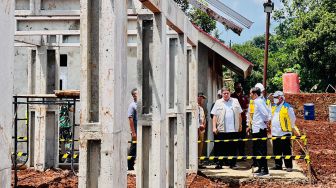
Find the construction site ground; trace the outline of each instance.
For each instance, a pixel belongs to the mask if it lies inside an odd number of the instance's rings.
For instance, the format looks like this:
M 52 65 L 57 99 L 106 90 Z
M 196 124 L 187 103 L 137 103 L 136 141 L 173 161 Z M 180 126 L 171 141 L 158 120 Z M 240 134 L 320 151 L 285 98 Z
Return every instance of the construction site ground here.
M 300 128 L 301 132 L 306 134 L 308 138 L 308 150 L 311 158 L 312 176 L 312 186 L 307 181 L 308 170 L 307 165 L 304 160 L 298 160 L 296 164 L 294 172 L 276 171 L 270 171 L 270 177 L 264 178 L 256 178 L 252 177 L 251 169 L 247 168 L 249 162 L 240 163 L 241 166 L 246 166 L 246 169 L 242 169 L 233 171 L 226 168 L 219 170 L 212 170 L 213 166 L 208 166 L 206 170 L 202 170 L 197 174 L 191 174 L 187 175 L 187 187 L 201 188 L 206 187 L 295 187 L 336 187 L 336 122 L 332 123 L 327 120 L 324 109 L 319 109 L 328 104 L 336 104 L 336 95 L 325 94 L 328 96 L 320 95 L 313 97 L 309 95 L 305 96 L 301 99 L 302 95 L 294 96 L 286 96 L 294 105 L 299 107 L 306 103 L 306 98 L 310 98 L 310 100 L 317 99 L 315 102 L 317 112 L 322 116 L 317 115 L 317 120 L 309 121 L 302 119 L 302 111 L 298 111 L 298 119 L 296 124 Z M 48 170 L 44 172 L 38 172 L 33 170 L 27 169 L 18 172 L 18 187 L 54 187 L 60 188 L 65 187 L 74 188 L 78 186 L 78 178 L 70 170 Z M 136 187 L 136 176 L 131 173 L 128 176 L 128 188 Z M 302 148 L 294 146 L 294 155 L 303 155 Z M 243 177 L 236 178 L 224 178 L 236 174 Z

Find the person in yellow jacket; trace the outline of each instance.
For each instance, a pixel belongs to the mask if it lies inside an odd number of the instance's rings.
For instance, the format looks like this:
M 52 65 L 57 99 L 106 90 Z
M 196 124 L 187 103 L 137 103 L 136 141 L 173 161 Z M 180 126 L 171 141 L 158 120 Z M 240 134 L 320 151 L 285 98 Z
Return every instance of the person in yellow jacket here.
M 274 106 L 272 106 L 272 111 L 271 132 L 273 137 L 291 136 L 293 131 L 295 127 L 295 123 L 296 119 L 294 111 L 290 104 L 285 101 L 284 93 L 280 91 L 276 91 L 273 95 Z M 273 151 L 274 155 L 292 155 L 292 148 L 290 139 L 281 140 L 275 139 L 277 140 L 273 140 Z M 292 159 L 284 159 L 284 161 L 287 172 L 291 172 L 293 167 Z M 282 170 L 282 159 L 275 159 L 275 167 L 271 168 L 271 170 Z

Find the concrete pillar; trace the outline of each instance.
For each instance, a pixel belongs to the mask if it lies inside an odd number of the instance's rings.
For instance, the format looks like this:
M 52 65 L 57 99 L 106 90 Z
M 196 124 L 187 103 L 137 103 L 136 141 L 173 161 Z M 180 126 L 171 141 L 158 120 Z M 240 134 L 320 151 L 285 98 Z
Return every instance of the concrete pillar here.
M 46 168 L 46 132 L 46 119 L 47 107 L 43 105 L 36 105 L 35 110 L 36 115 L 35 118 L 36 125 L 37 125 L 35 129 L 34 148 L 36 148 L 34 151 L 34 166 L 36 170 L 44 171 Z M 31 78 L 35 80 L 35 90 L 36 94 L 46 94 L 47 84 L 46 85 L 47 77 L 47 50 L 45 46 L 40 46 L 42 47 L 37 47 L 36 58 L 36 78 Z
M 13 107 L 12 103 L 13 87 L 13 73 L 14 51 L 14 0 L 2 0 L 0 3 L 0 53 L 1 60 L 0 79 L 0 86 L 2 90 L 7 92 L 3 92 L 0 98 L 0 152 L 0 156 L 1 160 L 0 167 L 0 187 L 6 188 L 10 188 L 11 184 L 11 164 L 12 124 L 12 117 Z
M 97 0 L 81 0 L 81 52 L 82 58 L 81 81 L 81 108 L 80 147 L 79 176 L 79 187 L 127 187 L 127 171 L 126 167 L 127 159 L 127 141 L 124 133 L 128 125 L 127 118 L 127 106 L 125 103 L 126 99 L 127 74 L 127 12 L 126 1 Z
M 177 41 L 177 57 L 178 61 L 176 65 L 176 86 L 177 94 L 176 103 L 177 131 L 177 140 L 176 157 L 174 165 L 177 172 L 173 174 L 175 174 L 175 187 L 185 187 L 186 173 L 186 83 L 187 77 L 186 79 L 187 72 L 186 74 L 187 62 L 187 39 L 184 34 L 179 34 Z
M 190 54 L 189 61 L 190 59 L 189 66 L 189 96 L 190 102 L 189 106 L 192 107 L 187 111 L 191 112 L 191 117 L 189 127 L 189 148 L 187 148 L 189 151 L 189 158 L 188 156 L 189 162 L 188 161 L 189 166 L 187 167 L 191 172 L 196 173 L 198 169 L 198 145 L 197 141 L 198 139 L 198 135 L 197 108 L 198 104 L 197 104 L 198 82 L 198 73 L 197 52 L 197 47 L 192 47 Z
M 166 187 L 166 156 L 165 148 L 166 144 L 166 90 L 166 27 L 166 19 L 164 15 L 160 13 L 155 13 L 153 17 L 153 25 L 148 21 L 144 21 L 143 25 L 144 29 L 143 34 L 144 41 L 149 43 L 142 44 L 143 69 L 142 72 L 142 92 L 140 92 L 140 100 L 138 104 L 139 118 L 138 127 L 137 168 L 137 187 Z M 165 1 L 160 1 L 161 7 L 165 7 L 167 2 Z

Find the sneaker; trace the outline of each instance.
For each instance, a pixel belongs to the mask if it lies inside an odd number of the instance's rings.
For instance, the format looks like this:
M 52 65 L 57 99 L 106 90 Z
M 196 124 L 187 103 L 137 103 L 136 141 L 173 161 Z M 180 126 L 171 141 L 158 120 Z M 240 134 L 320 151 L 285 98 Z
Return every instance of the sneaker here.
M 217 164 L 215 168 L 216 169 L 222 169 L 222 166 L 218 164 Z
M 287 168 L 286 171 L 288 172 L 292 172 L 294 170 L 291 168 Z
M 203 165 L 198 165 L 198 169 L 205 169 L 205 166 Z
M 256 171 L 252 173 L 257 174 L 261 173 L 261 169 L 260 168 Z
M 240 168 L 238 165 L 233 165 L 235 166 L 230 166 L 230 169 L 236 170 Z
M 282 170 L 282 167 L 278 167 L 277 166 L 270 168 L 270 170 Z
M 268 172 L 261 172 L 257 174 L 256 175 L 256 176 L 261 177 L 266 177 L 270 176 Z

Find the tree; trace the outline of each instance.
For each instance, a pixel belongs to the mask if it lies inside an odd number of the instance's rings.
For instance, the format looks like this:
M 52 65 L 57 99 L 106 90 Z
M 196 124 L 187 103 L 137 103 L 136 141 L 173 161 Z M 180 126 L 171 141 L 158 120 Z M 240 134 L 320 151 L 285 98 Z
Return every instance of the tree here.
M 290 1 L 286 0 L 282 0 L 284 7 L 281 9 L 276 11 L 274 15 L 275 20 L 279 22 L 279 25 L 276 29 L 276 39 L 278 42 L 279 52 L 284 58 L 278 62 L 283 64 L 282 68 L 300 67 L 299 73 L 301 78 L 301 89 L 305 91 L 310 91 L 313 86 L 317 86 L 317 91 L 322 91 L 326 88 L 328 84 L 336 85 L 336 65 L 335 61 L 336 57 L 336 1 L 332 0 L 296 0 Z

